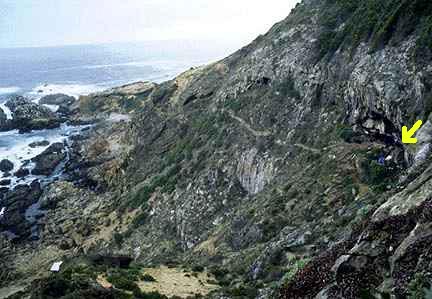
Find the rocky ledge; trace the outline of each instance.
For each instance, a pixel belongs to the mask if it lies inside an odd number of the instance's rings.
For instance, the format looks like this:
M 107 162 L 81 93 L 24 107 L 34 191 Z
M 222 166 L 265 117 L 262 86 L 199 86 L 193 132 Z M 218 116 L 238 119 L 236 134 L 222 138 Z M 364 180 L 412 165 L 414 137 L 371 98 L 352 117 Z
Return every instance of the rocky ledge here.
M 0 107 L 0 131 L 5 131 L 17 129 L 21 133 L 25 133 L 34 130 L 51 129 L 59 127 L 61 123 L 66 122 L 73 112 L 73 105 L 75 102 L 75 98 L 60 94 L 43 97 L 38 104 L 22 96 L 15 96 L 9 99 L 4 105 L 6 109 L 9 109 L 10 117 Z

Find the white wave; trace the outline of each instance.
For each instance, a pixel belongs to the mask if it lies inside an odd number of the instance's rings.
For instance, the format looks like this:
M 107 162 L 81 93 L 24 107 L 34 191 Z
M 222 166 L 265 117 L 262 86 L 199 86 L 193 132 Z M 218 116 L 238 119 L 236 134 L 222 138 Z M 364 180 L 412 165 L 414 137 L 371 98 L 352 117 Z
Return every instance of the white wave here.
M 31 175 L 22 179 L 15 177 L 12 174 L 22 167 L 24 167 L 30 170 L 34 167 L 33 163 L 28 163 L 31 159 L 44 151 L 48 146 L 37 147 L 33 148 L 29 147 L 29 143 L 47 140 L 51 144 L 57 142 L 63 142 L 68 139 L 71 135 L 76 135 L 84 126 L 73 127 L 63 124 L 60 128 L 48 130 L 49 129 L 23 134 L 18 134 L 17 130 L 0 133 L 0 160 L 4 159 L 8 159 L 15 165 L 11 172 L 11 176 L 5 178 L 12 180 L 11 187 L 15 186 L 19 183 L 31 183 L 34 179 L 42 177 Z M 4 173 L 0 171 L 0 177 L 4 176 Z
M 47 95 L 60 93 L 69 95 L 77 98 L 82 95 L 87 95 L 94 92 L 103 91 L 105 87 L 91 84 L 41 84 L 37 86 L 31 91 L 26 94 L 26 95 L 32 98 L 37 102 L 40 98 Z
M 11 87 L 0 87 L 0 95 L 4 95 L 16 93 L 20 91 L 21 89 L 19 87 L 13 86 L 9 86 Z
M 59 108 L 59 107 L 58 105 L 54 105 L 44 104 L 43 106 L 47 107 L 49 109 L 53 112 L 57 112 Z
M 112 67 L 126 66 L 149 67 L 155 67 L 165 69 L 170 69 L 183 66 L 189 66 L 192 64 L 189 62 L 184 61 L 166 60 L 146 60 L 142 61 L 135 61 L 122 63 L 108 64 L 94 65 L 90 65 L 82 66 L 82 68 L 91 69 L 107 68 Z
M 10 109 L 4 104 L 6 103 L 0 103 L 0 109 L 6 114 L 6 118 L 9 120 L 13 119 L 12 113 Z
M 151 67 L 155 69 L 162 70 L 168 70 L 178 68 L 188 68 L 194 66 L 211 63 L 209 61 L 197 60 L 198 61 L 166 60 L 143 60 L 139 61 L 133 61 L 120 63 L 106 64 L 83 65 L 77 66 L 68 67 L 51 69 L 47 70 L 39 71 L 37 72 L 45 72 L 43 73 L 54 71 L 63 71 L 81 69 L 98 69 L 118 67 L 126 66 L 145 67 Z

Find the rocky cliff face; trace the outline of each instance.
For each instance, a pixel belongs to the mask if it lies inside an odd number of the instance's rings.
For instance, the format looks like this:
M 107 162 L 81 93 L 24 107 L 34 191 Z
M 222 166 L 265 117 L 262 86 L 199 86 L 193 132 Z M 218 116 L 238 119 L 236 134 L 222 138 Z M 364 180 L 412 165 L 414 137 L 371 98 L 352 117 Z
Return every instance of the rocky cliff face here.
M 204 266 L 212 272 L 221 287 L 208 296 L 215 298 L 351 298 L 388 296 L 421 298 L 431 286 L 429 244 L 432 237 L 430 212 L 431 178 L 430 174 L 431 126 L 430 115 L 431 85 L 430 49 L 432 4 L 427 1 L 393 1 L 303 0 L 285 20 L 277 24 L 266 34 L 232 55 L 214 64 L 190 70 L 171 81 L 160 84 L 138 83 L 80 99 L 81 114 L 106 119 L 90 135 L 90 139 L 76 143 L 76 165 L 70 165 L 71 177 L 88 179 L 74 185 L 54 184 L 43 199 L 49 209 L 40 249 L 43 254 L 53 245 L 66 257 L 96 253 L 127 255 L 146 265 Z M 412 125 L 419 118 L 426 123 L 418 135 L 419 142 L 415 147 L 401 144 L 401 126 Z

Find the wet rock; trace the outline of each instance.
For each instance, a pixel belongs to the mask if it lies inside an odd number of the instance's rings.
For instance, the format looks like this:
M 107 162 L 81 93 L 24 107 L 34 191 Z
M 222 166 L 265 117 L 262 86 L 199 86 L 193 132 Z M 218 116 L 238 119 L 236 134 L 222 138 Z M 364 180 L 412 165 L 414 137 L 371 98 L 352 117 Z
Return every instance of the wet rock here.
M 11 184 L 11 180 L 10 179 L 6 179 L 4 180 L 0 180 L 0 186 L 9 186 Z
M 50 143 L 49 141 L 45 140 L 41 141 L 39 141 L 33 142 L 29 144 L 29 147 L 33 148 L 40 147 L 48 146 Z
M 53 105 L 59 107 L 56 111 L 57 114 L 63 117 L 66 117 L 72 114 L 76 108 L 75 105 L 73 105 L 76 101 L 74 97 L 63 94 L 52 94 L 54 95 L 49 95 L 44 97 L 40 99 L 39 103 L 43 105 Z
M 11 121 L 11 125 L 13 129 L 18 129 L 22 133 L 29 132 L 33 130 L 50 129 L 55 128 L 60 126 L 61 120 L 49 109 L 41 105 L 35 103 L 28 99 L 21 96 L 16 96 L 7 101 L 5 105 L 10 109 L 14 116 L 13 120 Z
M 2 205 L 6 206 L 6 213 L 0 220 L 0 230 L 9 230 L 21 238 L 26 237 L 30 235 L 30 223 L 28 223 L 25 217 L 25 212 L 27 208 L 36 203 L 39 199 L 42 193 L 41 187 L 39 181 L 35 181 L 28 185 L 20 185 L 9 191 L 3 195 Z
M 73 126 L 77 126 L 90 125 L 97 123 L 99 120 L 99 119 L 92 117 L 79 117 L 81 118 L 76 118 L 69 120 L 69 124 Z
M 0 171 L 5 172 L 9 172 L 14 169 L 14 164 L 10 161 L 6 159 L 4 159 L 0 161 Z
M 11 190 L 5 195 L 2 203 L 9 208 L 7 210 L 18 210 L 24 212 L 27 207 L 35 203 L 39 198 L 42 192 L 39 182 L 35 181 L 29 185 L 20 185 L 16 186 L 13 190 Z
M 7 119 L 7 117 L 2 108 L 0 108 L 0 125 L 6 121 Z
M 57 106 L 66 105 L 70 105 L 74 103 L 75 102 L 75 98 L 74 97 L 63 94 L 51 94 L 53 95 L 48 95 L 41 98 L 39 102 L 41 104 L 46 105 L 44 104 L 51 105 L 59 105 Z
M 37 175 L 45 175 L 47 176 L 53 173 L 56 167 L 66 158 L 65 145 L 62 143 L 55 143 L 50 146 L 43 152 L 31 160 L 36 164 L 33 170 L 32 169 L 32 174 Z
M 56 112 L 58 112 L 56 113 L 62 116 L 66 116 L 64 117 L 71 115 L 73 111 L 69 106 L 59 106 L 59 107 Z
M 29 169 L 25 168 L 21 168 L 16 172 L 15 171 L 14 175 L 19 178 L 22 178 L 28 176 L 30 173 Z
M 2 109 L 1 107 L 0 110 L 0 129 L 1 131 L 5 131 L 9 129 L 10 125 L 10 122 L 7 118 L 7 116 Z

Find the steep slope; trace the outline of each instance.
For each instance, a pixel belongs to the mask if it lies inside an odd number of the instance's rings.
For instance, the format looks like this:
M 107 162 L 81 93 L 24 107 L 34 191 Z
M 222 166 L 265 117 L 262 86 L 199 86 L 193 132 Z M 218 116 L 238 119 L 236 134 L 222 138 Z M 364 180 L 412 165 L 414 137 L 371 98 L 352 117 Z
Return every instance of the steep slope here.
M 67 258 L 91 254 L 126 255 L 147 266 L 171 265 L 179 268 L 204 267 L 214 274 L 220 286 L 208 297 L 217 298 L 354 298 L 390 293 L 402 297 L 409 295 L 417 296 L 430 286 L 430 256 L 428 244 L 432 235 L 429 211 L 431 187 L 429 162 L 432 124 L 428 119 L 431 111 L 431 86 L 430 47 L 432 6 L 428 0 L 395 1 L 303 0 L 285 20 L 277 24 L 266 34 L 232 55 L 214 64 L 190 70 L 171 81 L 160 84 L 138 83 L 81 99 L 81 114 L 106 119 L 90 133 L 90 138 L 76 144 L 80 168 L 70 165 L 70 175 L 81 178 L 80 184 L 54 183 L 43 198 L 50 210 L 44 226 L 39 254 L 56 248 Z M 419 118 L 426 123 L 417 135 L 419 140 L 415 147 L 401 144 L 401 126 L 411 126 Z M 22 248 L 23 257 L 29 252 Z

